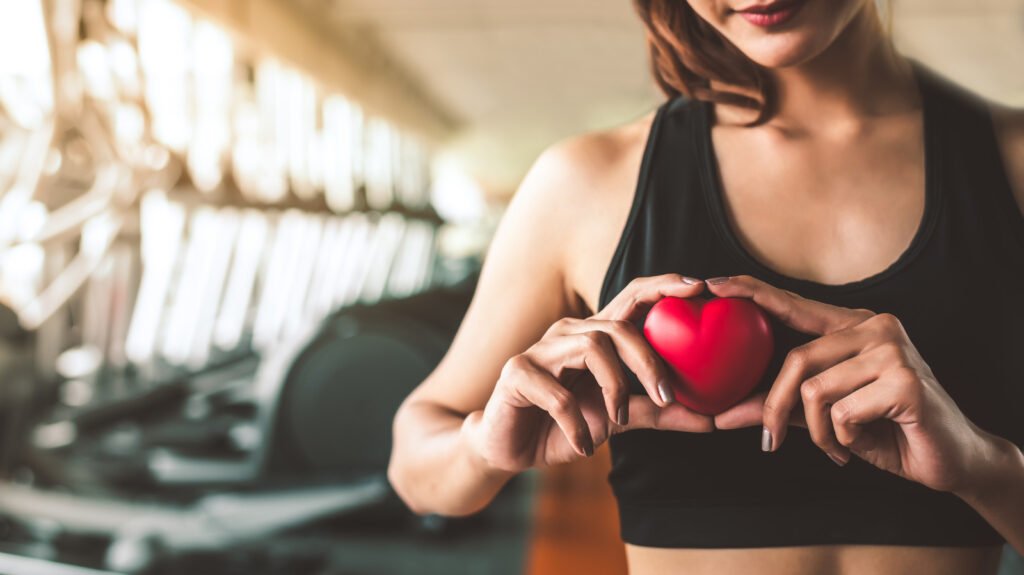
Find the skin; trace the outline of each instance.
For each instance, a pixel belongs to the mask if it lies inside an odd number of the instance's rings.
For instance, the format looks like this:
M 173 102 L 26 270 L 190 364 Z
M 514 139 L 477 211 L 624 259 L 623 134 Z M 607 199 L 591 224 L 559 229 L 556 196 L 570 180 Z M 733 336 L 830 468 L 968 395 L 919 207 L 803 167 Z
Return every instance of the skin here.
M 783 448 L 788 424 L 807 425 L 815 442 L 839 464 L 856 456 L 913 481 L 960 496 L 982 514 L 1016 549 L 1024 551 L 1024 456 L 1015 446 L 982 430 L 966 419 L 935 379 L 894 316 L 830 306 L 781 291 L 749 277 L 687 282 L 676 274 L 636 279 L 605 308 L 595 312 L 601 283 L 629 211 L 652 113 L 620 127 L 567 139 L 546 150 L 528 173 L 495 234 L 474 298 L 447 355 L 406 401 L 396 416 L 389 477 L 397 492 L 415 512 L 466 515 L 484 508 L 508 479 L 522 470 L 584 458 L 611 435 L 639 427 L 699 433 L 719 428 L 764 426 L 772 437 L 772 451 Z M 749 251 L 764 264 L 786 275 L 835 284 L 858 280 L 887 267 L 908 246 L 923 213 L 923 150 L 919 96 L 904 60 L 890 51 L 872 3 L 861 0 L 812 1 L 778 33 L 756 28 L 729 11 L 729 1 L 691 0 L 692 8 L 755 61 L 773 71 L 780 98 L 777 114 L 765 125 L 746 127 L 751 111 L 717 105 L 712 135 L 731 226 Z M 722 296 L 751 297 L 777 317 L 818 338 L 791 353 L 768 396 L 754 397 L 712 420 L 664 400 L 658 386 L 669 379 L 667 369 L 628 321 L 667 294 L 686 298 L 706 290 Z M 631 573 L 995 573 L 999 549 L 846 545 L 732 550 L 656 549 L 626 545 Z M 1024 112 L 994 108 L 995 125 L 1011 186 L 1024 215 Z M 615 356 L 636 373 L 647 393 L 629 397 Z

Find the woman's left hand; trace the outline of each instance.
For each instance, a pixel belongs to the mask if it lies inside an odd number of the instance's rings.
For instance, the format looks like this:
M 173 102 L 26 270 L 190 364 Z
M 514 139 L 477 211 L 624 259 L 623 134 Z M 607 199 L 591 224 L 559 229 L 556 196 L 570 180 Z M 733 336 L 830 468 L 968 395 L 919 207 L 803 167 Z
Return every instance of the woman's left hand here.
M 718 283 L 708 282 L 708 289 L 719 297 L 748 297 L 795 330 L 821 337 L 790 350 L 770 391 L 748 399 L 715 418 L 716 427 L 726 429 L 763 425 L 762 450 L 775 451 L 783 444 L 791 418 L 800 419 L 795 409 L 802 404 L 803 417 L 813 442 L 839 465 L 846 465 L 851 453 L 879 468 L 941 491 L 961 492 L 970 488 L 992 454 L 993 437 L 971 423 L 941 386 L 908 337 L 899 320 L 891 314 L 838 307 L 800 297 L 792 292 L 781 290 L 749 276 L 734 276 Z

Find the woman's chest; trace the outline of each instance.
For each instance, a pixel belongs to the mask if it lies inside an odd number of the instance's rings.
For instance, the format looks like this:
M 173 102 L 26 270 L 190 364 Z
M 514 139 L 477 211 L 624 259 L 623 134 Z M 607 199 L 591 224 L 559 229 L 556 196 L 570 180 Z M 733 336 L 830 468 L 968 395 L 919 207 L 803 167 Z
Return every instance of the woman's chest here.
M 908 130 L 896 131 L 887 129 L 873 130 L 881 133 L 848 138 L 794 137 L 764 134 L 768 128 L 735 130 L 714 128 L 712 139 L 716 158 L 711 170 L 709 187 L 723 206 L 725 224 L 746 251 L 761 264 L 784 275 L 827 284 L 842 284 L 868 277 L 888 267 L 909 246 L 921 224 L 926 204 L 925 157 L 919 131 L 906 122 Z

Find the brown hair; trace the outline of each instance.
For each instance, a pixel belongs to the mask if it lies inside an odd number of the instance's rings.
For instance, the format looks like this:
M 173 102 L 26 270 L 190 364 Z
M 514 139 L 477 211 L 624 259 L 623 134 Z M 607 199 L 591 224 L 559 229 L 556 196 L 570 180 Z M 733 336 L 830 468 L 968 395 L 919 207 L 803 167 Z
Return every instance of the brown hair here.
M 653 76 L 661 90 L 670 98 L 681 95 L 700 100 L 741 106 L 758 111 L 758 117 L 753 123 L 761 123 L 770 116 L 774 101 L 773 87 L 767 72 L 744 54 L 702 18 L 695 13 L 686 0 L 634 0 L 635 7 L 645 26 Z

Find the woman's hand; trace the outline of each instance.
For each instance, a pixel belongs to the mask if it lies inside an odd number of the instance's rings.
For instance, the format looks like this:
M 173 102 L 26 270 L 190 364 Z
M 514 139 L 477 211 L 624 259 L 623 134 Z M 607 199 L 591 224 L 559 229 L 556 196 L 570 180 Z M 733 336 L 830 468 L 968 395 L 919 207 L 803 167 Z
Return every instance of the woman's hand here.
M 710 292 L 722 297 L 749 297 L 792 329 L 821 337 L 790 350 L 768 395 L 756 396 L 715 417 L 716 427 L 728 429 L 763 424 L 762 450 L 775 451 L 782 445 L 791 417 L 799 417 L 795 409 L 802 406 L 804 420 L 814 443 L 839 465 L 847 464 L 851 452 L 875 466 L 937 490 L 959 492 L 967 490 L 994 454 L 995 439 L 968 420 L 941 386 L 908 337 L 899 320 L 890 314 L 838 307 L 811 300 L 771 286 L 748 275 L 707 281 Z
M 673 274 L 635 279 L 601 311 L 588 319 L 565 318 L 553 324 L 540 341 L 507 361 L 494 391 L 484 409 L 467 416 L 463 429 L 475 451 L 491 468 L 514 473 L 534 466 L 561 463 L 588 456 L 612 435 L 625 430 L 643 428 L 709 433 L 713 428 L 712 420 L 673 402 L 670 371 L 631 321 L 664 296 L 692 297 L 703 291 L 703 282 Z M 631 396 L 620 358 L 645 387 L 646 395 Z

